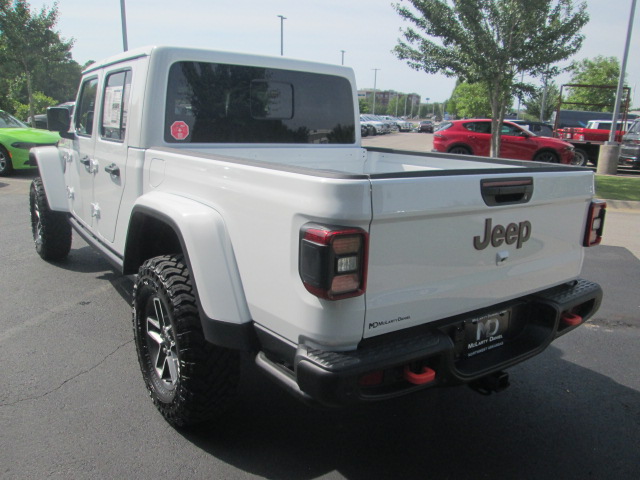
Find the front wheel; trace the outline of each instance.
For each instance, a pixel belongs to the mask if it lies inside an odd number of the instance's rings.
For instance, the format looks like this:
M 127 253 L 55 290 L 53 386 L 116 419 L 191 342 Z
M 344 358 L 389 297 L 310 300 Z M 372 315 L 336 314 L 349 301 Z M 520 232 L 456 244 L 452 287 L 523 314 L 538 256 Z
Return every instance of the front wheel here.
M 586 166 L 588 162 L 588 158 L 587 154 L 584 150 L 577 148 L 574 151 L 574 157 L 571 163 L 571 165 L 578 166 Z
M 147 260 L 140 268 L 133 292 L 133 328 L 138 357 L 144 381 L 155 406 L 169 423 L 178 427 L 185 427 L 209 420 L 223 412 L 234 396 L 239 378 L 239 353 L 212 345 L 205 340 L 201 325 L 189 271 L 181 255 L 166 255 Z
M 11 175 L 13 171 L 13 167 L 12 163 L 11 158 L 7 150 L 0 144 L 0 176 L 7 176 Z
M 551 151 L 543 151 L 538 153 L 534 156 L 533 160 L 538 162 L 553 163 L 559 163 L 559 160 L 558 155 Z
M 61 260 L 69 254 L 72 242 L 72 230 L 65 213 L 52 211 L 49 207 L 42 181 L 40 177 L 36 177 L 32 182 L 30 190 L 30 216 L 31 220 L 32 234 L 36 250 L 42 259 L 49 261 Z

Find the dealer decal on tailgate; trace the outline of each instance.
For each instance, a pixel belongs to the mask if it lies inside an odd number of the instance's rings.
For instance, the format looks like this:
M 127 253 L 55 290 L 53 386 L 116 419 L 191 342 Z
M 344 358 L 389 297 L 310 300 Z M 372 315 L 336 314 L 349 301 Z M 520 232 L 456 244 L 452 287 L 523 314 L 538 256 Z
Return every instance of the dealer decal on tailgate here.
M 504 310 L 499 312 L 481 316 L 465 323 L 465 348 L 467 357 L 474 356 L 504 345 L 504 335 L 507 331 L 509 327 L 511 315 L 511 310 Z

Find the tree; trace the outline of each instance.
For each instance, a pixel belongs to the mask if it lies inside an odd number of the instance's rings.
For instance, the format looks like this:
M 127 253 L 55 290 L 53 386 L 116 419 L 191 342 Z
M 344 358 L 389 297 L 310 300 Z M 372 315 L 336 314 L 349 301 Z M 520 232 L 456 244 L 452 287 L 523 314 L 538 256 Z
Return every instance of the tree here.
M 532 87 L 518 83 L 517 77 L 522 71 L 534 77 L 548 72 L 550 65 L 568 58 L 580 49 L 583 39 L 580 30 L 587 23 L 586 2 L 581 2 L 575 9 L 572 0 L 406 0 L 414 9 L 396 4 L 397 13 L 415 26 L 403 29 L 404 41 L 400 40 L 394 49 L 395 55 L 414 69 L 458 78 L 471 83 L 484 83 L 487 87 L 492 119 L 492 132 L 491 155 L 498 156 L 500 149 L 500 138 L 498 125 L 503 121 L 506 107 L 514 94 L 531 91 Z
M 70 51 L 74 40 L 63 40 L 54 29 L 58 16 L 57 3 L 50 9 L 44 7 L 37 13 L 32 13 L 29 4 L 26 0 L 0 0 L 0 55 L 3 67 L 7 64 L 8 70 L 2 72 L 3 82 L 18 85 L 23 81 L 26 92 L 26 102 L 16 101 L 29 104 L 29 115 L 33 118 L 34 112 L 33 92 L 39 91 L 50 97 L 65 100 L 69 99 L 69 84 L 74 90 L 80 75 L 79 65 L 72 60 Z
M 387 109 L 388 115 L 395 116 L 393 117 L 402 115 L 404 103 L 404 97 L 397 93 L 389 100 L 389 103 Z
M 451 96 L 451 100 L 455 106 L 455 114 L 460 117 L 473 118 L 487 117 L 491 115 L 491 106 L 489 101 L 488 90 L 487 86 L 483 83 L 475 83 L 459 82 L 456 86 Z
M 365 114 L 370 112 L 370 104 L 367 100 L 366 98 L 359 98 L 359 110 L 361 114 Z
M 592 59 L 585 59 L 573 62 L 569 68 L 572 75 L 570 83 L 574 84 L 595 85 L 606 85 L 612 87 L 608 89 L 594 88 L 573 88 L 569 89 L 569 94 L 566 101 L 570 103 L 576 104 L 578 110 L 612 112 L 615 104 L 616 89 L 620 73 L 620 65 L 617 58 L 613 57 L 596 56 Z
M 544 86 L 537 88 L 533 93 L 529 95 L 527 99 L 523 102 L 526 109 L 526 116 L 531 120 L 540 120 L 544 121 L 551 118 L 552 114 L 558 107 L 560 91 L 556 84 L 552 82 L 547 84 L 547 88 L 546 99 L 544 93 Z M 544 104 L 544 111 L 543 108 L 543 102 Z
M 46 111 L 47 107 L 55 105 L 57 101 L 52 98 L 47 96 L 40 92 L 33 92 L 33 110 L 39 112 Z M 13 109 L 17 118 L 24 120 L 28 118 L 30 109 L 29 105 L 14 102 Z

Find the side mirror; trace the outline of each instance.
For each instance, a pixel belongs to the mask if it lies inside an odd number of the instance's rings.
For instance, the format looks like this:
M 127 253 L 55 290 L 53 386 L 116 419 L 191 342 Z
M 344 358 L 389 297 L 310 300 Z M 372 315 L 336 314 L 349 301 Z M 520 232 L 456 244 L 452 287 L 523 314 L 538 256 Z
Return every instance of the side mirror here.
M 71 124 L 71 118 L 69 109 L 62 107 L 49 107 L 47 110 L 47 116 L 48 130 L 58 132 L 62 138 L 74 139 L 75 135 L 74 133 L 69 131 Z

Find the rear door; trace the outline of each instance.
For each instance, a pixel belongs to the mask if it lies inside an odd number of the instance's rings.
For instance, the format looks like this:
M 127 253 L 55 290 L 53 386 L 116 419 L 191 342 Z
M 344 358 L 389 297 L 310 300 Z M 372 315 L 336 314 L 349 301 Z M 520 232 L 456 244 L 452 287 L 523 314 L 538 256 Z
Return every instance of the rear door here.
M 469 131 L 464 140 L 468 142 L 472 148 L 473 154 L 481 156 L 489 156 L 491 140 L 491 122 L 469 122 L 463 124 L 463 128 Z
M 98 232 L 101 237 L 109 242 L 114 241 L 117 218 L 121 200 L 126 180 L 126 163 L 128 154 L 127 141 L 127 124 L 132 74 L 132 65 L 121 64 L 116 69 L 105 72 L 101 98 L 101 105 L 94 158 L 95 165 L 94 200 L 96 212 L 96 223 Z

